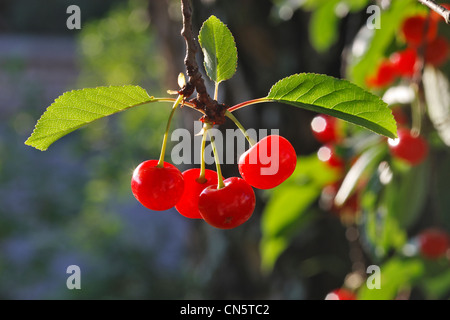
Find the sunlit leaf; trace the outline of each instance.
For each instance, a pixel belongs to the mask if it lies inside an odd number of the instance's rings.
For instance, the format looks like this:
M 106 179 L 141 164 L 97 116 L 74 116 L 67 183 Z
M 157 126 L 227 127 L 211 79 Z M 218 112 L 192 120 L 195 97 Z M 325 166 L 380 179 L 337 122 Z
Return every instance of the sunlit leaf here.
M 301 74 L 296 74 L 281 80 L 274 85 L 266 98 L 270 100 L 288 104 L 320 113 L 327 114 L 361 126 L 371 130 L 379 134 L 395 138 L 397 133 L 396 123 L 389 107 L 378 97 L 348 81 L 324 75 L 316 74 L 303 73 Z
M 38 121 L 33 132 L 30 137 L 26 140 L 25 144 L 36 148 L 43 151 L 47 149 L 52 143 L 71 132 L 87 124 L 99 119 L 136 106 L 155 101 L 155 98 L 149 96 L 145 90 L 138 86 L 117 86 L 90 88 L 67 92 L 55 100 L 53 104 L 49 106 Z
M 424 270 L 423 260 L 417 259 L 402 259 L 395 257 L 388 260 L 387 262 L 380 266 L 380 289 L 373 288 L 363 285 L 358 292 L 358 300 L 391 300 L 395 299 L 402 289 L 408 289 L 411 284 L 423 274 Z
M 215 83 L 219 83 L 232 77 L 236 71 L 237 65 L 237 50 L 233 36 L 228 27 L 215 16 L 212 16 L 204 22 L 199 34 L 199 40 L 204 56 L 204 64 L 207 74 Z

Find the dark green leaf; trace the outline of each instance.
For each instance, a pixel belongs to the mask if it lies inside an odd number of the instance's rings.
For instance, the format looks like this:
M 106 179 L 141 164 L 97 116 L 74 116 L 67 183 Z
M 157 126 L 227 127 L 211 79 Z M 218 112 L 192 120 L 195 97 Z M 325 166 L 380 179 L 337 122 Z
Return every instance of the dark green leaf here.
M 393 249 L 400 250 L 405 244 L 408 238 L 405 230 L 401 228 L 400 224 L 386 198 L 391 195 L 386 192 L 393 192 L 381 184 L 377 173 L 375 173 L 370 181 L 365 191 L 362 195 L 361 204 L 363 211 L 363 218 L 361 222 L 361 230 L 367 246 L 374 258 L 382 258 Z
M 450 201 L 449 192 L 450 170 L 450 151 L 439 153 L 439 157 L 436 161 L 433 168 L 433 192 L 430 193 L 438 213 L 442 219 L 442 221 L 446 228 L 450 229 Z
M 412 167 L 406 172 L 399 172 L 395 173 L 392 181 L 386 186 L 385 199 L 388 210 L 392 213 L 393 218 L 397 220 L 401 228 L 406 229 L 410 227 L 419 217 L 424 207 L 429 186 L 430 167 L 428 161 L 418 166 Z
M 323 186 L 337 179 L 337 173 L 317 158 L 316 154 L 306 157 L 300 157 L 295 171 L 291 177 L 271 192 L 269 200 L 263 211 L 261 223 L 262 237 L 260 246 L 262 262 L 262 268 L 267 271 L 271 269 L 281 253 L 285 250 L 288 245 L 290 240 L 297 230 L 306 224 L 310 219 L 306 214 L 311 205 L 319 196 Z

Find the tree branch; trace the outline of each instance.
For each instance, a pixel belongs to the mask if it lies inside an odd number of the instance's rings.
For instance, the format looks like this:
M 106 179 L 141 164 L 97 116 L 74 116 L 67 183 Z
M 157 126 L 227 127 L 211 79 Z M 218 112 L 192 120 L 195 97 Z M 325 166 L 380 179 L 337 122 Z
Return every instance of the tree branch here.
M 203 110 L 205 114 L 201 120 L 213 124 L 221 124 L 225 122 L 225 117 L 224 115 L 227 108 L 224 104 L 220 104 L 215 100 L 211 98 L 207 91 L 196 61 L 196 54 L 198 50 L 197 43 L 193 34 L 192 21 L 192 10 L 190 0 L 181 0 L 181 7 L 183 19 L 183 27 L 180 34 L 184 37 L 186 45 L 186 55 L 184 61 L 188 78 L 186 85 L 180 92 L 186 98 L 192 95 L 195 89 L 197 92 L 197 98 L 190 100 L 198 109 Z
M 428 7 L 435 12 L 442 16 L 446 23 L 449 24 L 450 24 L 450 10 L 449 10 L 442 6 L 436 3 L 432 0 L 418 0 L 420 3 Z

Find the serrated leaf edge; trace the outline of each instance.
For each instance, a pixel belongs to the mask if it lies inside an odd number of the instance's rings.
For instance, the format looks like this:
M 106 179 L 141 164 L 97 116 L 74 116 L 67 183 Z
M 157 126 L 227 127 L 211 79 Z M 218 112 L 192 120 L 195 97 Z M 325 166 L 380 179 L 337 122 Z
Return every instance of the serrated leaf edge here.
M 39 128 L 43 121 L 47 120 L 49 119 L 42 119 L 47 112 L 51 111 L 51 108 L 57 108 L 53 106 L 58 103 L 66 96 L 72 93 L 79 92 L 86 90 L 108 88 L 118 88 L 135 87 L 140 89 L 147 94 L 141 97 L 145 98 L 149 97 L 147 101 L 121 109 L 116 109 L 117 111 L 105 116 L 105 117 L 137 106 L 152 102 L 156 99 L 147 93 L 145 89 L 137 85 L 123 85 L 119 86 L 112 85 L 108 86 L 99 86 L 90 88 L 76 89 L 65 92 L 56 98 L 50 106 L 48 106 L 36 123 L 35 127 L 30 135 L 24 143 L 24 144 L 35 148 L 41 151 L 45 151 L 49 148 L 41 148 L 35 145 L 34 146 L 34 141 L 38 141 L 44 139 L 49 135 L 42 137 L 32 139 L 36 132 Z M 95 119 L 91 121 L 78 120 L 84 122 L 78 126 L 71 128 L 67 130 L 62 130 L 61 133 L 66 132 L 63 136 L 64 136 L 78 129 L 83 126 L 92 122 L 99 119 Z M 127 94 L 131 99 L 135 100 L 135 99 Z M 83 111 L 89 112 L 91 111 L 84 110 Z M 67 120 L 72 120 L 70 119 L 64 119 Z M 108 107 L 107 105 L 103 107 Z

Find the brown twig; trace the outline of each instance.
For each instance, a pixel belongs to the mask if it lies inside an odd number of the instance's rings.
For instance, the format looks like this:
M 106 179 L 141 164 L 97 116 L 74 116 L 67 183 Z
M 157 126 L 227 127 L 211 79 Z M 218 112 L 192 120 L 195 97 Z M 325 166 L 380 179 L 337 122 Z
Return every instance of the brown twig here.
M 450 24 L 450 10 L 449 10 L 442 6 L 436 3 L 432 0 L 418 0 L 419 2 L 428 7 L 432 10 L 439 14 L 439 15 L 443 17 L 443 18 L 447 24 Z
M 186 85 L 180 92 L 186 98 L 192 95 L 195 89 L 197 92 L 197 97 L 191 100 L 194 105 L 205 113 L 202 120 L 211 124 L 221 124 L 225 122 L 225 111 L 227 110 L 227 106 L 223 104 L 220 104 L 207 93 L 206 87 L 196 61 L 196 54 L 198 51 L 197 43 L 193 34 L 192 21 L 192 10 L 190 0 L 181 0 L 181 7 L 183 19 L 183 27 L 180 34 L 184 37 L 186 45 L 186 55 L 184 61 L 188 78 Z

